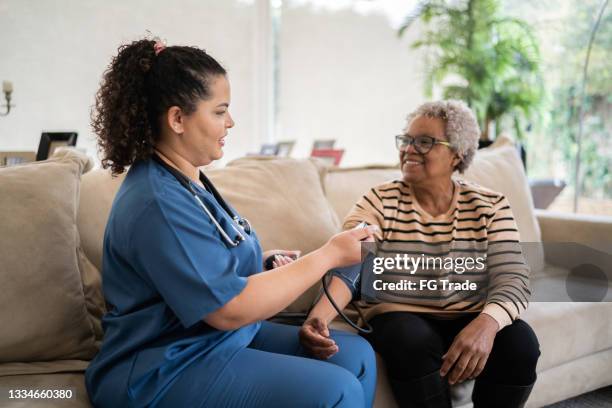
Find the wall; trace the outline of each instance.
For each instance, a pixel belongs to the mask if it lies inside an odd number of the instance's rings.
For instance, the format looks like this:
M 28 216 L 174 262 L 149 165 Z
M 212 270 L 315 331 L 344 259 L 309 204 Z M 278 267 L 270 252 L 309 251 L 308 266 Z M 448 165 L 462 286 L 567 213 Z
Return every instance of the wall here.
M 410 45 L 419 31 L 418 25 L 410 27 L 406 37 L 398 38 L 397 30 L 387 16 L 380 12 L 362 13 L 350 7 L 333 10 L 301 3 L 294 7 L 290 1 L 283 6 L 280 41 L 280 128 L 278 137 L 282 139 L 297 139 L 296 154 L 302 156 L 309 155 L 313 139 L 337 139 L 336 146 L 346 149 L 343 165 L 398 162 L 393 136 L 402 132 L 407 113 L 424 101 L 422 86 L 421 54 L 411 49 Z M 404 2 L 408 8 L 411 2 Z
M 261 6 L 267 6 L 267 0 L 181 0 L 171 4 L 157 0 L 45 0 L 0 0 L 0 79 L 14 82 L 13 102 L 17 105 L 8 117 L 0 117 L 0 150 L 36 150 L 42 130 L 75 130 L 79 132 L 78 146 L 96 156 L 96 143 L 89 124 L 90 109 L 102 74 L 120 44 L 144 37 L 147 30 L 167 40 L 168 44 L 188 44 L 205 48 L 225 65 L 229 72 L 232 88 L 232 112 L 237 126 L 230 131 L 223 162 L 257 150 L 260 144 L 268 139 L 265 128 L 266 85 L 262 79 L 267 62 L 260 46 L 266 13 L 261 13 Z M 339 147 L 347 149 L 344 165 L 380 162 L 389 164 L 397 159 L 392 136 L 401 131 L 406 113 L 422 101 L 419 54 L 410 49 L 410 38 L 399 39 L 389 19 L 380 13 L 358 13 L 347 0 L 345 6 L 330 10 L 312 7 L 312 2 L 283 1 L 279 48 L 280 66 L 277 139 L 297 139 L 294 157 L 308 157 L 313 139 L 337 138 Z M 419 29 L 412 28 L 409 33 L 412 38 Z
M 89 154 L 96 155 L 95 140 L 89 125 L 89 112 L 102 74 L 120 44 L 144 37 L 147 30 L 166 39 L 168 44 L 195 45 L 206 49 L 228 69 L 232 88 L 232 111 L 237 125 L 230 133 L 225 157 L 236 157 L 259 146 L 259 142 L 250 136 L 250 129 L 253 125 L 252 94 L 253 56 L 251 39 L 254 17 L 253 5 L 247 2 L 208 0 L 182 0 L 176 3 L 140 0 L 121 1 L 69 0 L 0 0 L 0 80 L 11 80 L 14 84 L 13 102 L 18 106 L 6 117 L 0 117 L 0 150 L 37 150 L 41 130 L 76 130 L 79 134 L 78 146 L 86 149 Z

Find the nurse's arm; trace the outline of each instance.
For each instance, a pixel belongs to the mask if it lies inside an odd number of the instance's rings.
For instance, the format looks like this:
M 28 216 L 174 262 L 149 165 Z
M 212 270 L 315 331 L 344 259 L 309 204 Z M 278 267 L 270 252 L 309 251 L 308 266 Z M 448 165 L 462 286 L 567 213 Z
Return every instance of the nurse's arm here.
M 353 264 L 360 261 L 361 251 L 361 240 L 367 238 L 372 239 L 375 228 L 370 227 L 357 230 L 346 231 L 336 235 L 322 247 L 299 259 L 284 266 L 249 276 L 244 290 L 217 310 L 205 316 L 203 320 L 211 326 L 220 330 L 233 330 L 252 323 L 270 318 L 287 307 L 309 288 L 315 284 L 330 269 Z
M 248 324 L 271 317 L 288 306 L 304 292 L 321 278 L 326 271 L 333 268 L 332 257 L 325 246 L 287 265 L 267 271 L 252 275 L 247 280 L 247 284 L 241 293 L 236 296 L 219 309 L 207 315 L 204 319 L 206 323 L 220 330 L 233 330 Z

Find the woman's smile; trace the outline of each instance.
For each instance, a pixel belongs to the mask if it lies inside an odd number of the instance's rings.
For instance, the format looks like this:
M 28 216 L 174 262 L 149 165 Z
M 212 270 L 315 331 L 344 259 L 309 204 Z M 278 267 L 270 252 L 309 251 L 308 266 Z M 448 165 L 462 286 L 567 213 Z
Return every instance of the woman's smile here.
M 413 170 L 419 166 L 422 166 L 424 163 L 422 159 L 420 158 L 404 156 L 402 159 L 402 168 L 405 170 Z

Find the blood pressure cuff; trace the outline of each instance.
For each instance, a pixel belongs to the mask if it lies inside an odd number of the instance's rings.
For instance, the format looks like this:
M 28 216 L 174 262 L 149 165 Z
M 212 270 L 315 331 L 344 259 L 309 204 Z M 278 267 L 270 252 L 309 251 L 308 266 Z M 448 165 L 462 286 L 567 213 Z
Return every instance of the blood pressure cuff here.
M 364 257 L 362 262 L 345 267 L 332 269 L 330 272 L 333 276 L 336 276 L 343 281 L 352 293 L 353 300 L 357 300 L 363 297 L 363 294 L 361 290 L 361 276 L 364 271 L 372 270 L 374 255 L 371 252 Z M 365 297 L 369 298 L 368 293 Z
M 341 279 L 349 289 L 351 291 L 353 298 L 360 293 L 360 277 L 361 273 L 362 263 L 358 263 L 346 267 L 338 268 L 331 270 L 330 273 L 335 276 Z

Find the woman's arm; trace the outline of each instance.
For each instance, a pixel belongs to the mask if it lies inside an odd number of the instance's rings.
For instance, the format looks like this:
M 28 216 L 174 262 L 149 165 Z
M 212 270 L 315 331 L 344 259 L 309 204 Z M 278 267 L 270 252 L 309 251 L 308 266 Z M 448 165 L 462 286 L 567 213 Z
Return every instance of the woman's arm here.
M 353 264 L 360 261 L 361 251 L 361 239 L 371 238 L 375 228 L 369 227 L 363 229 L 347 231 L 336 235 L 326 244 L 317 250 L 287 265 L 250 276 L 243 291 L 217 310 L 207 315 L 203 321 L 220 330 L 232 330 L 257 321 L 269 318 L 284 309 L 315 283 L 330 269 L 341 266 Z
M 337 313 L 329 301 L 326 296 L 322 296 L 310 313 L 299 332 L 300 341 L 303 347 L 313 356 L 320 359 L 327 359 L 338 352 L 338 348 L 334 340 L 330 336 L 328 325 Z M 330 284 L 328 288 L 330 294 L 340 309 L 342 309 L 348 304 L 352 297 L 352 292 L 347 286 L 339 277 L 333 276 Z
M 487 269 L 489 276 L 489 284 L 487 290 L 485 304 L 482 313 L 487 314 L 496 320 L 499 326 L 499 331 L 517 319 L 528 306 L 530 293 L 529 284 L 530 269 L 523 256 L 518 228 L 508 201 L 503 195 L 493 208 L 494 215 L 487 225 L 488 244 L 487 257 Z
M 333 276 L 328 289 L 331 296 L 340 310 L 344 309 L 352 299 L 352 293 L 345 283 L 338 276 Z M 320 300 L 317 303 L 312 309 L 308 316 L 307 321 L 314 318 L 321 319 L 327 325 L 337 316 L 337 312 L 328 299 L 327 296 L 321 296 Z

